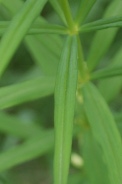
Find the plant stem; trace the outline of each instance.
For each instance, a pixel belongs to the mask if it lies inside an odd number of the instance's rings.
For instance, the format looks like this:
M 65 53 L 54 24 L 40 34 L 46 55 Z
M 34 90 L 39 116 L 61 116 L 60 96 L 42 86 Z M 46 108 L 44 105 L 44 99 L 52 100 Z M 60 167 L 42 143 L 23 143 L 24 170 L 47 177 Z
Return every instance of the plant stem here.
M 84 57 L 81 43 L 79 35 L 77 36 L 78 42 L 78 61 L 79 75 L 79 83 L 81 83 L 87 81 L 89 77 L 88 76 L 88 71 L 86 63 L 84 60 Z

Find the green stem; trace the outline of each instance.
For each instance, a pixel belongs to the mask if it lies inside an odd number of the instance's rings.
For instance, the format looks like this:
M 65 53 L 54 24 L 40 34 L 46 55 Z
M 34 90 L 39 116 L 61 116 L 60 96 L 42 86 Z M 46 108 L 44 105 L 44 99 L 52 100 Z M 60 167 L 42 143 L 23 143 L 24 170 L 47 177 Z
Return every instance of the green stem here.
M 81 83 L 85 81 L 89 78 L 88 75 L 88 71 L 86 63 L 84 60 L 84 56 L 81 43 L 79 35 L 77 36 L 78 42 L 78 61 L 79 75 L 79 82 Z

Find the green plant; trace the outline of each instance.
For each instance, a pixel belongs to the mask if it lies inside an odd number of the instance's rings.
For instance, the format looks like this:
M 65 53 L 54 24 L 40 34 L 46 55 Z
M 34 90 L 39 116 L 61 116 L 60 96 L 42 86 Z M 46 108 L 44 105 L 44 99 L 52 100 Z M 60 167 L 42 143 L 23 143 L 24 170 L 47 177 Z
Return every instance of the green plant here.
M 35 63 L 31 71 L 26 73 L 23 77 L 16 74 L 13 75 L 10 67 L 10 74 L 15 77 L 13 84 L 4 86 L 0 88 L 0 109 L 6 111 L 15 106 L 45 97 L 54 93 L 55 101 L 54 120 L 55 126 L 54 130 L 46 130 L 37 125 L 37 123 L 26 125 L 22 121 L 6 112 L 0 112 L 0 129 L 3 133 L 14 135 L 25 142 L 20 145 L 18 145 L 0 154 L 0 171 L 2 172 L 19 164 L 45 154 L 52 149 L 55 141 L 54 152 L 54 161 L 53 184 L 67 184 L 71 154 L 72 140 L 73 134 L 78 143 L 78 149 L 84 160 L 85 165 L 77 171 L 74 177 L 68 183 L 74 183 L 111 184 L 120 184 L 122 180 L 122 161 L 121 124 L 120 122 L 122 119 L 116 111 L 111 113 L 107 103 L 117 97 L 121 90 L 122 84 L 122 65 L 121 61 L 122 57 L 121 47 L 119 52 L 117 51 L 111 63 L 107 63 L 104 57 L 118 32 L 119 29 L 122 25 L 122 19 L 121 12 L 122 2 L 118 0 L 110 2 L 103 18 L 96 21 L 85 22 L 92 8 L 97 4 L 96 0 L 85 0 L 75 2 L 79 6 L 74 16 L 71 10 L 68 0 L 49 0 L 50 4 L 60 17 L 61 24 L 49 23 L 39 15 L 47 2 L 47 0 L 26 0 L 26 2 L 19 0 L 2 0 L 0 8 L 0 32 L 1 36 L 0 47 L 0 75 L 4 84 L 4 76 L 2 76 L 16 51 L 22 41 L 26 47 Z M 91 43 L 90 51 L 85 53 L 87 57 L 84 56 L 84 47 L 82 45 L 82 34 L 97 31 Z M 52 157 L 51 152 L 49 157 L 50 161 Z M 9 73 L 5 75 L 9 78 Z M 100 62 L 104 64 L 100 66 Z M 39 70 L 36 66 L 40 66 Z

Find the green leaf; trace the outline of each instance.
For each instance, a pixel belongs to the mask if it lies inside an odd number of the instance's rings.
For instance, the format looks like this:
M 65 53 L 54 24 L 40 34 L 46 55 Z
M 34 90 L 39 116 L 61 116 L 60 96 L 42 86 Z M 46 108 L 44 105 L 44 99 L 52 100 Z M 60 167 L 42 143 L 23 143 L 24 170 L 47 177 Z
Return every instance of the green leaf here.
M 29 52 L 31 53 L 32 57 L 34 60 L 41 68 L 44 73 L 50 75 L 55 76 L 57 72 L 58 62 L 62 46 L 62 41 L 61 43 L 59 38 L 58 40 L 58 37 L 52 35 L 52 37 L 49 35 L 44 35 L 40 36 L 38 35 L 36 36 L 30 36 L 25 38 L 25 43 Z M 52 44 L 53 43 L 55 44 Z
M 81 172 L 78 173 L 78 172 L 74 174 L 73 173 L 69 175 L 68 184 L 85 184 L 85 182 L 83 182 L 87 179 L 85 177 L 84 179 L 84 175 L 83 177 Z M 88 184 L 87 182 L 86 184 Z
M 93 6 L 95 4 L 96 0 L 89 0 L 91 1 L 87 0 L 82 0 L 77 14 L 75 22 L 78 24 L 81 24 L 85 19 Z
M 106 79 L 103 79 L 99 81 L 98 86 L 99 89 L 101 93 L 104 97 L 107 102 L 109 102 L 113 100 L 120 92 L 122 88 L 122 77 L 118 76 L 119 77 L 114 76 L 116 77 L 112 77 L 110 80 L 110 78 Z M 119 50 L 111 60 L 111 64 L 108 66 L 114 67 L 114 66 L 116 67 L 117 65 L 121 65 L 122 55 L 122 48 L 119 49 Z M 114 89 L 113 87 L 114 85 Z M 110 85 L 111 84 L 113 85 Z
M 67 24 L 70 29 L 73 29 L 74 27 L 74 23 L 71 11 L 68 0 L 59 0 L 59 3 L 61 7 L 65 17 Z
M 0 58 L 2 58 L 2 60 L 0 62 L 0 75 L 2 75 L 9 62 L 17 48 L 21 42 L 25 35 L 28 30 L 35 19 L 39 14 L 46 2 L 46 0 L 36 0 L 38 1 L 32 0 L 27 0 L 24 5 L 20 11 L 18 13 L 13 19 L 11 23 L 6 32 L 2 38 L 0 45 Z
M 28 161 L 36 158 L 40 156 L 45 154 L 52 149 L 54 142 L 53 132 L 54 131 L 50 130 L 46 132 L 44 132 L 40 135 L 38 135 L 32 138 L 25 142 L 21 145 L 15 147 L 5 152 L 2 152 L 0 155 L 0 172 L 2 172 L 17 165 Z
M 10 0 L 4 0 L 0 3 L 4 6 L 9 8 L 6 8 L 11 12 L 12 12 L 14 16 L 21 7 L 22 9 L 22 7 L 24 3 L 22 0 L 12 0 L 12 4 Z M 13 5 L 14 5 L 14 6 L 13 7 Z M 11 9 L 11 10 L 10 11 L 10 9 Z
M 81 33 L 84 32 L 88 32 L 92 31 L 97 30 L 105 29 L 113 27 L 122 27 L 122 17 L 111 17 L 113 18 L 103 19 L 89 23 L 85 24 L 82 26 L 80 28 Z
M 45 35 L 41 35 L 29 36 L 25 37 L 24 42 L 33 59 L 42 70 L 45 73 L 49 75 L 55 76 L 57 71 L 58 59 L 59 61 L 60 54 L 62 47 L 62 41 L 59 36 L 54 35 L 44 34 Z M 14 7 L 12 3 L 10 3 L 10 0 L 7 0 L 3 1 L 3 4 L 10 13 L 10 17 L 16 13 L 21 7 L 23 3 L 23 1 L 19 0 L 13 0 L 14 5 Z M 41 24 L 47 22 L 41 17 L 36 20 L 41 26 Z M 17 2 L 19 3 L 16 3 Z M 55 44 L 52 44 L 53 43 Z
M 102 152 L 101 148 L 94 138 L 90 130 L 90 129 L 86 131 L 83 136 L 83 148 L 82 146 L 83 152 L 83 157 L 85 165 L 84 166 L 87 174 L 90 180 L 91 184 L 110 184 L 110 180 L 108 178 L 108 172 L 102 156 Z
M 38 78 L 24 82 L 18 84 L 10 85 L 12 86 L 2 87 L 0 89 L 0 109 L 4 109 L 10 107 L 30 101 L 47 96 L 48 95 L 53 94 L 54 90 L 54 85 L 55 81 L 54 78 L 44 77 L 40 77 Z
M 48 33 L 57 34 L 67 34 L 68 32 L 65 27 L 58 25 L 53 24 L 45 23 L 42 22 L 42 24 L 38 24 L 38 21 L 37 23 L 35 22 L 31 27 L 27 33 L 28 35 L 39 34 L 44 34 Z M 7 29 L 7 28 L 11 22 L 9 21 L 0 21 L 0 36 L 2 36 Z
M 94 79 L 110 78 L 108 77 L 122 76 L 122 65 L 117 65 L 119 66 L 111 66 L 107 67 L 104 69 L 99 70 L 93 73 L 92 72 L 91 79 L 95 80 Z
M 114 115 L 117 125 L 119 131 L 121 135 L 122 138 L 122 112 L 118 112 L 120 113 L 115 113 Z
M 103 98 L 99 93 L 95 87 L 95 86 L 90 83 L 85 84 L 83 87 L 84 106 L 87 117 L 90 124 L 91 130 L 94 137 L 97 142 L 100 146 L 102 150 L 102 155 L 108 170 L 108 173 L 111 184 L 121 184 L 122 178 L 122 173 L 121 175 L 122 167 L 122 147 L 121 138 L 116 126 L 114 119 L 108 107 Z
M 77 69 L 77 48 L 78 50 L 77 42 L 77 38 L 78 37 L 74 36 L 72 37 L 68 37 L 63 49 L 61 58 L 60 63 L 56 84 L 55 95 L 55 146 L 54 167 L 54 183 L 57 184 L 66 184 L 67 182 L 68 173 L 70 160 L 71 146 L 72 142 L 73 126 L 73 121 L 75 106 L 77 79 L 78 72 Z
M 104 56 L 111 45 L 115 37 L 118 30 L 118 28 L 115 29 L 103 30 L 96 33 L 96 34 L 91 45 L 91 47 L 88 57 L 88 66 L 90 70 L 90 71 L 94 69 L 98 64 L 101 60 L 103 56 Z M 118 0 L 114 1 L 112 1 L 105 13 L 104 15 L 104 19 L 105 18 L 113 16 L 122 15 L 121 6 L 122 8 L 122 1 Z
M 62 10 L 58 1 L 56 0 L 49 0 L 49 1 L 54 9 L 57 13 L 61 19 L 64 23 L 66 25 L 67 25 L 66 21 L 63 10 Z
M 7 134 L 13 135 L 23 139 L 28 138 L 30 137 L 41 133 L 41 128 L 39 126 L 32 124 L 24 124 L 22 120 L 20 120 L 20 119 L 13 116 L 8 115 L 4 113 L 0 112 L 0 132 Z

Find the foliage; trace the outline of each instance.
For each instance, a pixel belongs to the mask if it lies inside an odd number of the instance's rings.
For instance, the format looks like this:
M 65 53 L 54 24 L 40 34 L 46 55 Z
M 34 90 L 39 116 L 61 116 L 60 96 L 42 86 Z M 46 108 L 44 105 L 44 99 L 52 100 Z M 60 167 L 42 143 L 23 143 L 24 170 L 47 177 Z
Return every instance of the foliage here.
M 79 184 L 79 183 L 86 184 L 121 184 L 122 180 L 122 143 L 121 139 L 122 131 L 122 110 L 121 105 L 122 99 L 121 95 L 122 83 L 122 55 L 121 40 L 122 14 L 121 10 L 122 4 L 120 0 L 113 1 L 79 0 L 75 1 L 71 0 L 0 0 L 0 75 L 1 79 L 0 84 L 0 133 L 0 147 L 1 151 L 0 156 L 0 182 L 10 184 L 19 183 L 26 183 L 26 176 L 30 178 L 29 183 Z M 19 172 L 15 172 L 16 168 L 22 168 L 26 175 L 19 179 Z M 34 169 L 34 161 L 38 167 L 39 173 L 39 177 L 37 177 L 37 169 Z M 27 172 L 26 165 L 32 165 L 32 170 Z M 36 170 L 36 175 L 30 174 Z

